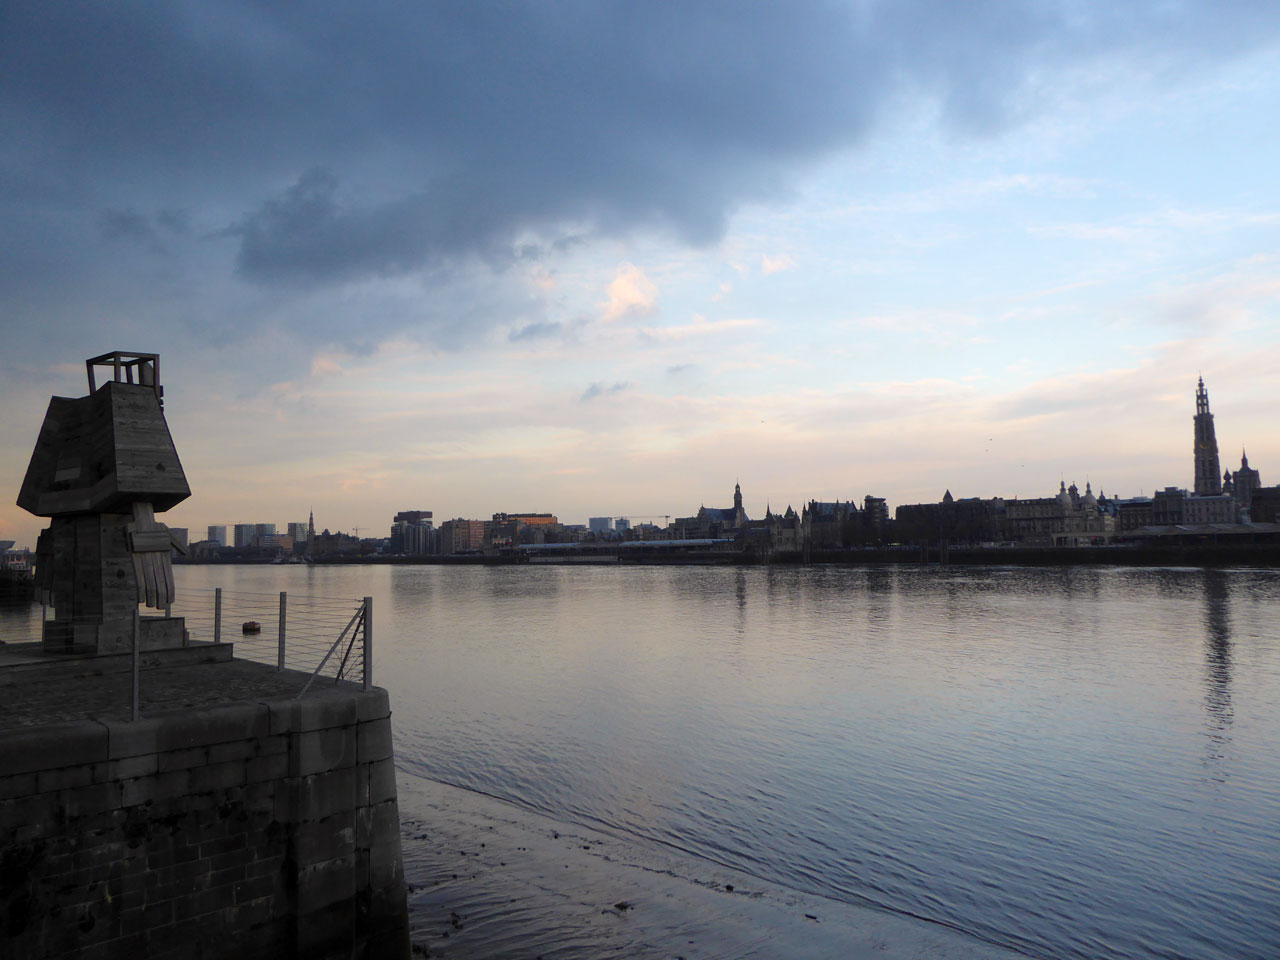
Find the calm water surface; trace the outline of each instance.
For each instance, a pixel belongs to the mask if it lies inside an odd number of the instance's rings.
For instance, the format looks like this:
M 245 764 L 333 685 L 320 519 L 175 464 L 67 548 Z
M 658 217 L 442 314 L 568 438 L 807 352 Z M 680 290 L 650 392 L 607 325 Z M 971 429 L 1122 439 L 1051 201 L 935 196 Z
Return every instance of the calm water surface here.
M 414 773 L 491 793 L 556 816 L 713 860 L 794 889 L 930 918 L 1036 957 L 1267 958 L 1280 957 L 1280 576 L 1266 571 L 1059 569 L 751 568 L 192 567 L 179 570 L 179 587 L 233 589 L 376 597 L 376 680 L 392 692 L 399 765 Z

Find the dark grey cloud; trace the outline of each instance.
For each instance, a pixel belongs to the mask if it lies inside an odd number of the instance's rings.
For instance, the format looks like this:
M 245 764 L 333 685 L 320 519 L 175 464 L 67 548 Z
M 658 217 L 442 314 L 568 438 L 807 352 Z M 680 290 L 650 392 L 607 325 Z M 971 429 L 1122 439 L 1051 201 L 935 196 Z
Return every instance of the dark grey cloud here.
M 592 382 L 580 397 L 580 402 L 589 402 L 604 396 L 616 395 L 630 388 L 629 382 L 616 382 L 611 385 L 600 382 Z
M 107 209 L 103 211 L 99 218 L 102 235 L 106 240 L 119 240 L 150 241 L 154 240 L 154 232 L 148 219 L 135 211 L 128 211 Z
M 1090 4 L 927 0 L 821 3 L 655 2 L 286 4 L 260 2 L 52 4 L 14 0 L 0 8 L 0 240 L 23 249 L 0 273 L 0 306 L 33 314 L 54 298 L 120 281 L 98 235 L 140 239 L 172 255 L 180 238 L 187 275 L 286 293 L 421 271 L 502 270 L 513 262 L 551 257 L 597 236 L 659 229 L 694 245 L 715 241 L 742 204 L 785 196 L 803 166 L 861 142 L 879 119 L 908 97 L 936 102 L 943 125 L 963 136 L 990 134 L 1037 112 L 1071 74 L 1119 64 L 1108 76 L 1183 76 L 1277 41 L 1280 4 L 1207 2 Z

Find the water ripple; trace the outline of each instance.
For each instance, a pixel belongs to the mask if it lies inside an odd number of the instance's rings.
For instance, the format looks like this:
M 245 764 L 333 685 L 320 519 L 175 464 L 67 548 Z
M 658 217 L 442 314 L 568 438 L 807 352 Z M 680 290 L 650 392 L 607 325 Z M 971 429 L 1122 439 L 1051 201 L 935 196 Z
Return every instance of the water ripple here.
M 392 689 L 399 761 L 420 772 L 643 843 L 662 844 L 795 890 L 929 918 L 1036 957 L 1273 960 L 1280 952 L 1280 579 L 1273 571 L 1168 569 L 708 568 L 409 568 L 338 570 L 347 594 L 377 596 L 379 680 Z

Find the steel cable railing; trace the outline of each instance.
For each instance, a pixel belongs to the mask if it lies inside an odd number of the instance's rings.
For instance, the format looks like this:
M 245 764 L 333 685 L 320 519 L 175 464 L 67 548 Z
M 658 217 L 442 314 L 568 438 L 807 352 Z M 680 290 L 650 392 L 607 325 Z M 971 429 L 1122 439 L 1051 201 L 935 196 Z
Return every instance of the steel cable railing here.
M 318 682 L 359 682 L 366 690 L 372 687 L 372 598 L 344 598 L 185 587 L 167 610 L 147 614 L 136 607 L 118 652 L 131 654 L 131 717 L 140 718 L 139 678 L 144 617 L 165 615 L 183 619 L 182 646 L 234 642 L 236 658 L 309 674 L 296 695 L 299 699 Z M 99 653 L 101 617 L 57 617 L 55 609 L 45 609 L 39 624 L 43 651 L 52 654 Z
M 357 599 L 238 590 L 225 588 L 185 588 L 172 609 L 173 615 L 185 617 L 188 642 L 235 642 L 237 658 L 275 665 L 279 669 L 291 669 L 313 674 L 315 680 L 324 677 L 361 681 L 365 687 L 371 686 L 371 646 L 372 598 Z

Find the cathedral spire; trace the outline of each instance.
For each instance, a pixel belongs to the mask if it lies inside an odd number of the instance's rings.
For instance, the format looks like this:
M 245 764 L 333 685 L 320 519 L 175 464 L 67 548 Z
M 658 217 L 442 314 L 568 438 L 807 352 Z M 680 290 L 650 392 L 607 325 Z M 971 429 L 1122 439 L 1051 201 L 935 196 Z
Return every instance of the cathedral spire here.
M 1209 405 L 1209 401 L 1203 378 L 1199 377 L 1196 395 L 1196 413 L 1193 419 L 1194 429 L 1195 494 L 1199 496 L 1213 496 L 1220 495 L 1222 491 L 1221 480 L 1219 473 L 1220 465 L 1213 418 Z

